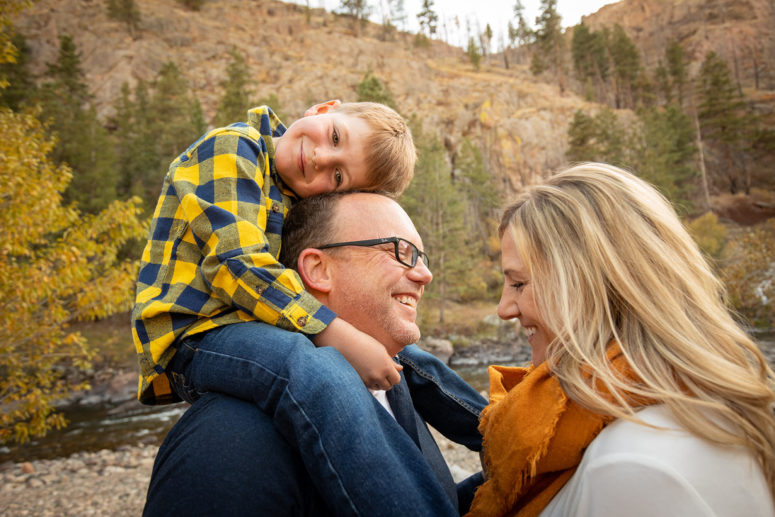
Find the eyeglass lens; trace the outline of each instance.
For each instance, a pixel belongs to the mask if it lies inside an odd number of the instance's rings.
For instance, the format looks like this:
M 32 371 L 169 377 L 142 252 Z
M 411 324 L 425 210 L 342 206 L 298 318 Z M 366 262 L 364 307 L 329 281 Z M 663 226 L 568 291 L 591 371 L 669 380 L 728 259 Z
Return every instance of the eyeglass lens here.
M 396 242 L 397 250 L 397 259 L 405 265 L 409 267 L 415 267 L 418 257 L 421 257 L 426 266 L 428 266 L 428 261 L 427 256 L 423 254 L 421 255 L 418 249 L 410 242 L 402 239 L 400 239 Z

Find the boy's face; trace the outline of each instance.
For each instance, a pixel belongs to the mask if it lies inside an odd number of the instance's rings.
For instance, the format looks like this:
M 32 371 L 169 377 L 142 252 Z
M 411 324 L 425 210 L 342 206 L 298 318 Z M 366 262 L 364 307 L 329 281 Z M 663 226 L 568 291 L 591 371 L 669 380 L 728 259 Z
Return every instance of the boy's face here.
M 291 124 L 283 136 L 276 140 L 275 166 L 278 173 L 286 185 L 300 197 L 304 198 L 336 190 L 354 190 L 368 187 L 365 142 L 371 131 L 366 121 L 360 118 L 331 111 L 332 105 L 328 103 L 315 106 L 306 112 L 305 116 Z

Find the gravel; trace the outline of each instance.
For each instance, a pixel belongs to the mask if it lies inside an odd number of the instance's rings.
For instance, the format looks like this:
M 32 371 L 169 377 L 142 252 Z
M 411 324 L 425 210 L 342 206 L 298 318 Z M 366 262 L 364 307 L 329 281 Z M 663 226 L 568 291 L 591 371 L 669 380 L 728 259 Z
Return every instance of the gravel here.
M 33 516 L 37 517 L 102 516 L 120 517 L 141 515 L 154 460 L 158 446 L 123 446 L 114 451 L 105 450 L 89 453 L 77 453 L 65 458 L 0 465 L 0 515 L 7 517 Z M 447 440 L 434 432 L 443 455 L 449 464 L 454 478 L 460 480 L 480 470 L 478 453 L 472 452 Z
M 0 514 L 7 517 L 24 516 L 49 517 L 58 516 L 139 516 L 142 512 L 148 482 L 158 447 L 150 446 L 124 447 L 112 451 L 107 450 L 85 453 L 77 453 L 65 458 L 18 463 L 6 463 L 0 467 Z

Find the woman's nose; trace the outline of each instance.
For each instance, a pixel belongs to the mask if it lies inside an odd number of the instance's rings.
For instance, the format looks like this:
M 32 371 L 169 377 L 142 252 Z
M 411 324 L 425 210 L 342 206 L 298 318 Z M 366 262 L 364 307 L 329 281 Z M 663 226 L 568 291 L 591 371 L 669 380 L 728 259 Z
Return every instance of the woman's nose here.
M 504 287 L 497 309 L 497 313 L 500 318 L 504 320 L 510 320 L 519 316 L 519 308 L 515 297 L 507 292 L 508 287 Z

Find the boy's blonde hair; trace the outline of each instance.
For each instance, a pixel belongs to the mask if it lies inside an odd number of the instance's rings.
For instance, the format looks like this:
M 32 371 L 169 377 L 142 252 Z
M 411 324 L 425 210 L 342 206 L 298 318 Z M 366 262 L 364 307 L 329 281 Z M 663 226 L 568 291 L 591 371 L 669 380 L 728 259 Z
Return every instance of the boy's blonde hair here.
M 377 191 L 394 198 L 398 198 L 408 186 L 413 178 L 416 152 L 411 131 L 402 117 L 394 110 L 382 104 L 371 102 L 342 103 L 335 111 L 347 115 L 358 117 L 367 122 L 373 133 L 366 140 L 366 157 L 369 173 L 368 186 L 362 190 Z

